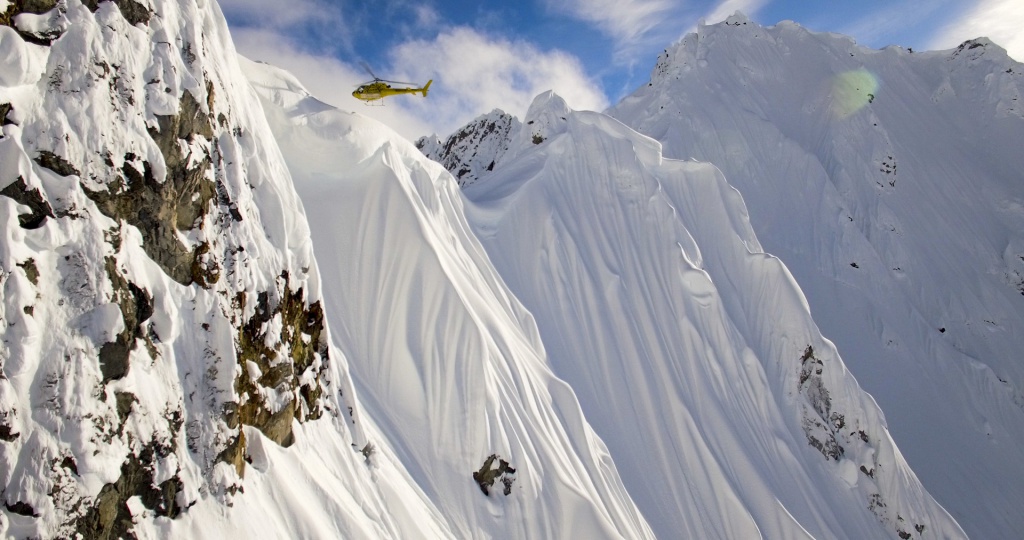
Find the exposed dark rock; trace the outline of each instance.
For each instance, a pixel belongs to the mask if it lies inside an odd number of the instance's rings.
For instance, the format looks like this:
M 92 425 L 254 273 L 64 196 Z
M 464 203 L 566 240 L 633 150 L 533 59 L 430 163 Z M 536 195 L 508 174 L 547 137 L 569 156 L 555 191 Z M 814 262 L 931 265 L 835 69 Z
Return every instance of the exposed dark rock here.
M 235 380 L 235 388 L 239 395 L 248 395 L 248 400 L 236 406 L 237 422 L 258 428 L 270 439 L 285 447 L 293 445 L 292 418 L 301 421 L 319 418 L 322 413 L 318 403 L 323 391 L 318 373 L 311 383 L 301 384 L 300 377 L 313 366 L 317 354 L 325 362 L 328 357 L 327 348 L 320 338 L 324 327 L 324 315 L 319 302 L 306 306 L 304 290 L 290 291 L 288 273 L 281 275 L 281 298 L 277 305 L 271 306 L 269 293 L 265 292 L 258 293 L 254 314 L 240 329 L 237 347 L 241 375 Z M 272 411 L 262 397 L 260 387 L 297 396 L 280 410 Z M 267 336 L 270 321 L 279 316 L 281 320 L 281 332 L 278 341 L 269 347 Z M 259 376 L 254 381 L 249 375 L 248 362 L 254 363 L 259 369 Z M 236 299 L 237 309 L 244 310 L 247 300 L 242 292 Z M 226 411 L 226 419 L 231 427 L 234 411 Z
M 829 391 L 825 386 L 822 377 L 824 367 L 822 362 L 814 356 L 814 348 L 808 345 L 801 358 L 801 367 L 798 386 L 800 393 L 804 395 L 814 413 L 805 414 L 802 424 L 809 443 L 826 457 L 830 459 L 839 460 L 846 451 L 837 438 L 837 430 L 845 426 L 845 416 L 831 410 L 831 400 Z
M 376 449 L 372 442 L 367 442 L 365 446 L 359 451 L 363 456 L 365 461 L 369 464 L 372 457 L 376 452 Z
M 0 14 L 0 25 L 8 26 L 16 30 L 25 41 L 39 45 L 48 46 L 63 34 L 64 28 L 53 28 L 30 32 L 19 29 L 15 23 L 16 16 L 23 13 L 34 14 L 38 15 L 47 13 L 63 4 L 57 0 L 14 0 L 9 3 L 6 11 Z
M 42 14 L 48 12 L 57 6 L 59 0 L 17 0 L 11 3 L 20 6 L 20 12 L 27 13 Z
M 114 341 L 102 345 L 99 354 L 100 365 L 104 384 L 112 380 L 116 380 L 126 375 L 129 367 L 129 355 L 136 346 L 137 339 L 149 340 L 148 336 L 141 326 L 153 313 L 152 299 L 149 293 L 124 278 L 118 270 L 116 260 L 109 256 L 106 260 L 105 269 L 113 290 L 113 299 L 118 305 L 122 315 L 124 330 L 116 336 Z
M 279 411 L 269 416 L 259 427 L 264 434 L 270 439 L 284 447 L 288 447 L 294 444 L 295 440 L 292 428 L 292 423 L 295 418 L 295 403 L 294 399 Z
M 16 440 L 20 435 L 20 433 L 13 432 L 13 428 L 9 425 L 1 421 L 0 422 L 0 440 L 8 442 L 12 442 Z
M 144 24 L 148 25 L 152 13 L 141 4 L 133 0 L 111 0 L 117 5 L 123 16 L 131 25 Z
M 219 280 L 220 276 L 220 268 L 216 261 L 210 257 L 210 244 L 207 242 L 202 242 L 193 250 L 192 255 L 191 277 L 193 282 L 204 288 L 209 288 Z
M 127 392 L 115 392 L 116 409 L 119 418 L 122 425 L 126 422 L 131 412 L 133 404 L 139 402 L 134 394 Z
M 36 229 L 41 227 L 47 217 L 54 217 L 52 209 L 41 193 L 37 188 L 29 188 L 23 178 L 19 176 L 17 180 L 13 182 L 1 191 L 0 194 L 9 197 L 17 202 L 30 208 L 30 212 L 18 216 L 20 227 L 27 229 Z
M 106 1 L 112 1 L 118 7 L 121 12 L 123 17 L 132 25 L 141 24 L 148 24 L 150 18 L 152 14 L 145 7 L 134 0 L 83 0 L 83 4 L 93 12 L 97 11 L 100 3 Z
M 20 433 L 15 431 L 12 423 L 17 412 L 16 408 L 0 408 L 0 441 L 13 442 L 20 436 Z M 0 384 L 6 379 L 3 368 L 3 362 L 0 358 Z
M 422 137 L 414 143 L 427 157 L 442 164 L 456 179 L 461 187 L 472 184 L 488 171 L 492 171 L 503 155 L 507 152 L 514 134 L 522 126 L 516 118 L 499 110 L 495 110 L 472 121 L 448 136 L 443 142 L 435 136 Z
M 67 456 L 63 458 L 60 464 L 61 467 L 68 470 L 78 477 L 79 473 L 76 462 L 72 456 Z
M 35 264 L 34 259 L 29 258 L 25 261 L 16 265 L 21 267 L 25 273 L 27 278 L 34 286 L 38 286 L 39 271 Z
M 243 430 L 239 429 L 237 437 L 221 452 L 218 459 L 234 467 L 239 477 L 244 477 L 246 440 Z
M 64 158 L 48 151 L 42 150 L 34 160 L 41 166 L 50 170 L 61 176 L 80 176 L 80 171 Z
M 0 25 L 11 27 L 17 29 L 14 24 L 14 20 L 16 16 L 22 13 L 41 14 L 46 13 L 55 8 L 58 2 L 57 0 L 14 0 L 9 2 L 6 11 L 0 13 Z
M 122 378 L 127 374 L 128 368 L 130 352 L 134 346 L 134 342 L 128 343 L 123 339 L 124 333 L 118 335 L 115 341 L 106 343 L 101 346 L 99 353 L 99 361 L 104 384 L 108 382 Z
M 157 516 L 164 516 L 172 519 L 180 514 L 182 510 L 177 503 L 177 494 L 184 488 L 181 480 L 175 476 L 157 485 L 154 481 L 153 469 L 159 459 L 166 457 L 173 451 L 172 447 L 164 446 L 154 442 L 144 447 L 138 456 L 130 455 L 121 467 L 121 474 L 117 481 L 103 486 L 88 513 L 77 521 L 75 530 L 85 538 L 100 540 L 112 540 L 118 538 L 137 538 L 132 530 L 133 520 L 126 503 L 129 498 L 138 495 L 143 505 Z
M 190 231 L 205 216 L 215 195 L 215 184 L 206 177 L 211 165 L 210 156 L 203 156 L 194 167 L 188 168 L 189 156 L 183 156 L 178 144 L 181 139 L 191 142 L 197 135 L 209 140 L 213 135 L 210 119 L 190 92 L 186 91 L 180 101 L 180 114 L 175 116 L 157 116 L 159 129 L 150 129 L 151 136 L 163 153 L 167 169 L 167 179 L 163 182 L 157 182 L 147 161 L 143 161 L 141 174 L 133 163 L 138 158 L 131 154 L 126 155 L 121 177 L 108 184 L 106 190 L 93 191 L 84 187 L 85 194 L 94 201 L 102 213 L 110 218 L 123 220 L 139 229 L 143 237 L 143 247 L 148 255 L 174 280 L 184 285 L 195 283 L 207 288 L 220 276 L 216 264 L 202 260 L 209 255 L 210 246 L 204 243 L 191 250 L 179 241 L 177 231 Z
M 39 518 L 40 514 L 36 513 L 33 507 L 27 503 L 19 501 L 12 504 L 5 502 L 5 508 L 10 512 L 29 517 Z
M 142 289 L 133 283 L 128 282 L 127 285 L 135 305 L 135 323 L 141 324 L 149 319 L 153 315 L 154 311 L 152 297 L 146 290 Z
M 491 454 L 484 462 L 479 470 L 473 472 L 472 477 L 478 484 L 481 490 L 484 494 L 489 496 L 490 490 L 496 480 L 500 480 L 503 486 L 503 494 L 507 496 L 511 493 L 511 488 L 515 478 L 516 469 L 510 466 L 509 462 L 499 457 L 495 454 Z M 496 459 L 499 464 L 494 468 L 492 468 Z
M 9 113 L 14 109 L 11 103 L 0 103 L 0 125 L 6 125 L 13 124 L 15 123 L 8 118 Z M 0 137 L 2 137 L 1 133 Z

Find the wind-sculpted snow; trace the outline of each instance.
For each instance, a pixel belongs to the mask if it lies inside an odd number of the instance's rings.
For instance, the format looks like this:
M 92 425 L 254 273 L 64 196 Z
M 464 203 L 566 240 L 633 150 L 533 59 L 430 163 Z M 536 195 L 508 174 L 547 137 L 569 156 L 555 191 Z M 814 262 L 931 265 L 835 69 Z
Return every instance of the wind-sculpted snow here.
M 533 319 L 504 286 L 464 218 L 460 191 L 453 177 L 439 165 L 423 157 L 414 146 L 372 119 L 326 107 L 288 84 L 291 76 L 267 66 L 250 62 L 246 70 L 259 93 L 307 211 L 324 281 L 328 319 L 350 365 L 366 414 L 381 432 L 369 442 L 395 451 L 456 538 L 645 538 L 653 535 L 630 498 L 604 446 L 590 428 L 570 387 L 552 375 Z
M 702 27 L 660 55 L 650 82 L 609 111 L 611 115 L 663 144 L 666 157 L 707 161 L 719 167 L 748 203 L 752 226 L 767 250 L 783 259 L 806 294 L 815 319 L 865 387 L 878 400 L 901 450 L 924 484 L 973 537 L 1011 538 L 1024 529 L 1020 503 L 1024 496 L 1024 340 L 1024 153 L 1024 67 L 987 39 L 971 40 L 950 51 L 869 50 L 842 36 L 812 33 L 788 21 L 767 29 L 737 15 L 720 24 Z
M 502 166 L 467 189 L 467 216 L 500 273 L 534 316 L 554 370 L 571 384 L 595 430 L 607 444 L 629 492 L 660 538 L 798 538 L 963 537 L 959 527 L 922 487 L 893 444 L 877 406 L 850 375 L 832 344 L 819 334 L 800 289 L 781 260 L 764 253 L 750 226 L 742 196 L 710 164 L 662 159 L 660 144 L 599 113 L 569 111 L 561 99 L 551 93 L 538 96 Z

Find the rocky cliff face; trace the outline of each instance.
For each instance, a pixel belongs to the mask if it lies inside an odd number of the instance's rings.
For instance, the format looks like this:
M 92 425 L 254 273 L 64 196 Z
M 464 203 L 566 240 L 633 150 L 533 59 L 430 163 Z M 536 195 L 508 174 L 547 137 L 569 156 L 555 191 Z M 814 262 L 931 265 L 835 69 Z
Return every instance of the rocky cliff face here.
M 8 2 L 0 18 L 0 109 L 3 114 L 0 168 L 0 402 L 0 533 L 22 536 L 111 538 L 133 535 L 132 524 L 146 517 L 176 517 L 203 498 L 229 503 L 247 469 L 245 425 L 282 446 L 293 444 L 293 424 L 338 413 L 341 381 L 334 368 L 306 222 L 259 106 L 238 70 L 226 28 L 216 6 L 205 2 L 28 0 Z
M 420 138 L 415 145 L 429 158 L 442 164 L 455 176 L 461 186 L 470 185 L 482 176 L 495 168 L 507 151 L 511 140 L 521 128 L 520 120 L 500 110 L 495 110 L 479 117 L 447 137 L 443 143 L 436 135 Z

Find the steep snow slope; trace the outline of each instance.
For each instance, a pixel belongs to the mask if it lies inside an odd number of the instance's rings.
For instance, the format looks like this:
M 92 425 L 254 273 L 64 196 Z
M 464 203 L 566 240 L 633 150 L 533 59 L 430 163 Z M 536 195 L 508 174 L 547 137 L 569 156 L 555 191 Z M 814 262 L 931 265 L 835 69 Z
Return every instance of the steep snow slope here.
M 551 374 L 534 321 L 505 287 L 464 219 L 459 188 L 452 176 L 439 165 L 423 157 L 413 145 L 376 121 L 328 107 L 309 96 L 290 75 L 262 64 L 247 63 L 247 73 L 258 91 L 310 218 L 314 242 L 323 273 L 328 320 L 349 359 L 361 400 L 382 431 L 377 441 L 393 446 L 425 494 L 432 500 L 458 538 L 649 538 L 652 532 L 626 492 L 605 447 L 586 422 L 572 389 Z M 509 485 L 496 484 L 486 496 L 474 482 L 473 473 L 481 470 L 492 453 L 509 462 L 516 472 L 502 475 Z
M 372 425 L 363 426 L 341 352 L 331 344 L 308 224 L 259 104 L 238 66 L 223 18 L 214 2 L 44 0 L 35 2 L 2 2 L 0 45 L 0 333 L 0 536 L 23 538 L 209 537 L 404 537 L 451 535 L 386 446 L 368 467 L 357 450 L 375 436 Z
M 889 437 L 881 412 L 848 372 L 832 344 L 820 335 L 798 287 L 781 261 L 763 252 L 749 224 L 742 198 L 712 165 L 662 159 L 660 145 L 603 114 L 570 111 L 559 97 L 549 93 L 537 97 L 505 159 L 495 171 L 465 189 L 468 219 L 511 289 L 534 314 L 555 371 L 572 385 L 597 433 L 605 440 L 630 492 L 660 538 L 802 538 L 961 537 L 964 533 L 920 485 Z
M 442 143 L 436 135 L 422 137 L 415 143 L 418 149 L 429 158 L 440 163 L 455 176 L 460 186 L 469 185 L 494 168 L 508 150 L 508 146 L 513 136 L 521 127 L 519 120 L 503 111 L 497 109 L 479 117 L 451 135 Z
M 927 487 L 973 537 L 1014 538 L 1024 529 L 1024 395 L 1024 236 L 1024 151 L 1024 67 L 983 38 L 949 51 L 920 53 L 893 47 L 878 51 L 862 48 L 843 36 L 812 33 L 790 22 L 765 29 L 737 15 L 718 25 L 701 27 L 659 57 L 651 81 L 608 113 L 663 144 L 666 157 L 714 162 L 748 202 L 752 226 L 766 249 L 785 261 L 808 298 L 812 313 L 862 384 L 878 400 L 902 452 Z

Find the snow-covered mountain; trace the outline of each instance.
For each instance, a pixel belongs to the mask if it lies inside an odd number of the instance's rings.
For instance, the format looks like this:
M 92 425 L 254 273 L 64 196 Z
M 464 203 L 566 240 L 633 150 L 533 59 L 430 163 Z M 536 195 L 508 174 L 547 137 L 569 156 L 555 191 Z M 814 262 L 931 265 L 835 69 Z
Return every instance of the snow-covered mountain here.
M 374 120 L 330 107 L 309 96 L 291 75 L 263 64 L 247 63 L 246 71 L 258 92 L 307 211 L 324 280 L 327 318 L 348 358 L 361 401 L 382 432 L 371 442 L 394 450 L 457 538 L 652 538 L 650 528 L 630 498 L 605 447 L 588 424 L 571 388 L 552 374 L 534 320 L 508 290 L 465 221 L 458 184 L 442 166 L 425 158 L 414 145 Z M 488 487 L 489 498 L 473 482 L 474 472 L 498 471 L 503 459 L 515 472 L 498 478 L 507 484 Z
M 629 496 L 603 444 L 590 428 L 570 387 L 551 374 L 532 318 L 506 289 L 462 217 L 460 193 L 452 176 L 382 125 L 323 106 L 283 72 L 248 65 L 264 104 L 243 73 L 216 3 L 82 2 L 7 3 L 0 29 L 0 103 L 5 121 L 0 141 L 2 290 L 0 376 L 0 536 L 21 538 L 214 537 L 293 538 L 653 537 L 649 527 Z M 333 157 L 285 162 L 267 120 L 308 154 L 323 148 Z M 323 288 L 308 222 L 295 185 L 309 197 L 329 290 Z
M 324 314 L 324 298 L 307 220 L 257 98 L 239 68 L 224 20 L 215 3 L 155 1 L 62 1 L 4 2 L 0 28 L 0 196 L 0 503 L 0 536 L 7 538 L 227 537 L 399 537 L 452 535 L 432 505 L 386 448 L 371 455 L 367 442 L 376 438 L 371 423 L 364 426 L 342 351 L 337 348 Z
M 927 494 L 900 456 L 872 399 L 860 390 L 829 342 L 818 334 L 801 295 L 782 263 L 761 251 L 745 217 L 743 202 L 711 165 L 663 160 L 658 144 L 602 114 L 572 112 L 550 92 L 537 98 L 524 125 L 508 142 L 501 168 L 466 189 L 468 207 L 452 175 L 390 130 L 358 115 L 334 109 L 307 95 L 287 72 L 252 62 L 245 69 L 259 95 L 307 210 L 324 279 L 327 317 L 348 359 L 366 417 L 380 424 L 378 443 L 395 452 L 457 537 L 744 537 L 762 534 L 771 538 L 964 536 L 954 520 Z M 489 500 L 467 487 L 466 472 L 489 455 L 503 456 L 517 470 L 507 497 Z M 531 307 L 527 313 L 512 291 Z M 721 294 L 715 282 L 730 284 Z
M 973 536 L 1012 537 L 1024 526 L 1017 508 L 1023 499 L 1024 395 L 1022 384 L 1024 237 L 1024 158 L 1017 147 L 1024 138 L 1021 99 L 1024 67 L 1008 58 L 1003 50 L 982 37 L 949 51 L 920 53 L 893 47 L 880 51 L 865 49 L 844 36 L 812 33 L 791 22 L 763 28 L 739 14 L 719 24 L 700 28 L 660 56 L 649 83 L 607 113 L 661 143 L 665 157 L 702 160 L 716 165 L 747 202 L 750 224 L 764 248 L 784 261 L 807 298 L 811 313 L 861 383 L 878 400 L 900 449 L 926 486 Z M 544 332 L 555 325 L 544 317 L 572 319 L 578 307 L 548 307 L 555 295 L 543 281 L 565 282 L 572 273 L 547 261 L 559 250 L 534 246 L 540 252 L 512 255 L 511 238 L 490 240 L 500 210 L 473 220 L 503 277 L 538 319 L 557 372 L 571 382 L 592 419 L 584 386 L 573 378 L 580 366 L 562 367 L 551 341 L 566 342 L 565 328 Z M 470 199 L 492 199 L 497 177 L 513 184 L 535 169 L 516 169 L 515 145 L 491 174 L 466 191 Z M 608 229 L 609 216 L 596 212 L 570 233 L 573 247 L 587 227 Z M 536 142 L 547 137 L 528 124 L 509 138 Z M 627 466 L 616 456 L 613 438 L 596 422 L 623 471 Z M 598 160 L 599 166 L 618 172 L 623 166 Z M 596 302 L 589 295 L 558 303 Z M 713 270 L 707 269 L 714 283 L 723 286 Z M 596 272 L 580 263 L 577 271 Z M 708 248 L 700 244 L 706 262 Z
M 709 161 L 719 167 L 748 203 L 751 223 L 766 250 L 783 259 L 807 296 L 813 316 L 865 388 L 878 400 L 901 450 L 929 490 L 974 537 L 1009 538 L 1024 530 L 1024 399 L 1024 187 L 1024 67 L 987 39 L 970 40 L 954 50 L 922 53 L 896 48 L 869 50 L 842 36 L 813 33 L 789 22 L 765 29 L 738 15 L 718 25 L 700 28 L 660 56 L 649 83 L 611 109 L 609 114 L 662 143 L 666 157 Z
M 895 449 L 875 402 L 860 390 L 831 343 L 819 334 L 800 291 L 781 261 L 763 252 L 748 222 L 743 200 L 712 165 L 663 159 L 659 144 L 601 113 L 569 111 L 562 99 L 550 93 L 537 97 L 505 161 L 492 173 L 466 189 L 469 219 L 502 276 L 535 317 L 554 370 L 572 385 L 596 431 L 605 441 L 630 493 L 659 537 L 730 538 L 765 536 L 771 538 L 860 538 L 931 534 L 946 538 L 963 535 L 953 520 L 929 497 Z
M 217 3 L 159 0 L 0 2 L 0 339 L 0 537 L 105 538 L 597 538 L 700 537 L 957 538 L 965 535 L 903 460 L 879 408 L 844 366 L 846 354 L 817 329 L 818 310 L 797 284 L 809 270 L 765 253 L 754 214 L 715 165 L 670 159 L 674 152 L 606 114 L 571 111 L 556 94 L 539 95 L 523 124 L 497 110 L 458 139 L 423 141 L 448 155 L 464 183 L 380 123 L 319 103 L 286 71 L 237 58 Z M 998 400 L 957 401 L 1006 358 L 970 364 L 972 380 L 922 370 L 909 400 L 949 383 L 954 405 L 976 407 L 955 417 L 950 432 L 977 446 L 966 426 L 988 426 L 993 447 L 1007 440 L 1020 406 L 984 420 Z M 975 114 L 1002 98 L 988 119 L 1001 136 L 1015 136 L 1014 85 L 990 74 L 985 45 L 962 47 L 963 77 L 951 77 L 936 100 L 987 83 Z M 994 180 L 977 183 L 990 197 L 1005 196 L 1001 214 L 982 224 L 1014 246 L 1015 191 Z M 892 322 L 868 288 L 852 309 L 883 328 Z M 907 263 L 908 295 L 926 305 L 925 278 L 948 279 Z M 638 126 L 653 118 L 639 93 L 613 112 Z M 1014 250 L 1001 253 L 1007 270 L 975 289 L 990 295 L 989 281 L 1013 286 Z M 1013 530 L 1013 515 L 978 530 L 998 536 Z M 952 350 L 982 346 L 947 327 Z M 1003 142 L 966 147 L 997 159 Z M 792 218 L 815 231 L 827 230 L 795 211 Z M 989 452 L 986 457 L 1016 459 L 1017 448 Z M 942 430 L 934 411 L 920 431 Z M 981 171 L 1012 174 L 1014 161 Z M 671 80 L 674 63 L 661 62 L 658 71 Z M 970 466 L 935 461 L 958 474 Z M 976 464 L 983 481 L 995 466 Z M 840 109 L 842 121 L 861 111 Z M 872 273 L 868 256 L 857 267 Z
M 521 128 L 519 120 L 513 116 L 500 110 L 496 109 L 490 113 L 481 116 L 449 136 L 442 143 L 436 134 L 420 138 L 415 144 L 427 157 L 440 163 L 455 176 L 460 186 L 469 185 L 488 172 L 493 170 L 496 164 L 506 153 L 513 134 Z

